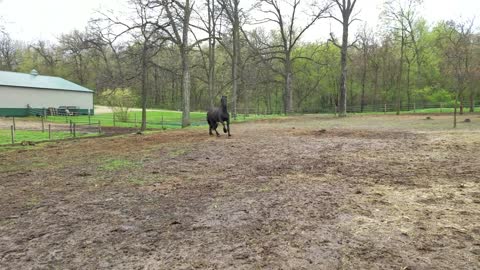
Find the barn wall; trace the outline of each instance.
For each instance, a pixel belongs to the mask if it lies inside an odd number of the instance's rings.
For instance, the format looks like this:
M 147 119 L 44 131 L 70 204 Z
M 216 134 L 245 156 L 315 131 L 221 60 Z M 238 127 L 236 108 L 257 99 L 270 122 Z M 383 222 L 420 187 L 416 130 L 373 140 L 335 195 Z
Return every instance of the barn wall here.
M 59 90 L 39 89 L 35 89 L 18 87 L 0 86 L 0 115 L 10 115 L 21 116 L 27 114 L 27 103 L 31 108 L 38 109 L 52 107 L 58 108 L 60 106 L 77 106 L 84 110 L 93 109 L 93 93 L 89 92 L 65 91 Z

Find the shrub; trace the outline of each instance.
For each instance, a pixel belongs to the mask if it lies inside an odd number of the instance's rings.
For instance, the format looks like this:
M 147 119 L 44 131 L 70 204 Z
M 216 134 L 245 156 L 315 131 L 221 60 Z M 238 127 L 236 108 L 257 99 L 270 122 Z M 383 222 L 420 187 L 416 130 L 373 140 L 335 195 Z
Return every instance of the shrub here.
M 128 122 L 128 113 L 131 108 L 136 105 L 137 98 L 130 89 L 126 88 L 118 88 L 114 90 L 109 89 L 102 92 L 100 98 L 102 103 L 110 107 L 115 116 L 116 120 L 123 122 Z

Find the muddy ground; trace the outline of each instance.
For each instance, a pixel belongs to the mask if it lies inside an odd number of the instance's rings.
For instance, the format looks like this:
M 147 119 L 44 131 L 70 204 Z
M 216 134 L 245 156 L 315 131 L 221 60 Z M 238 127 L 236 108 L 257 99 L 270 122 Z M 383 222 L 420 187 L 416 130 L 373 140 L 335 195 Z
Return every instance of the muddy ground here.
M 423 116 L 368 116 L 343 119 L 309 116 L 232 125 L 232 137 L 210 137 L 204 127 L 139 135 L 128 135 L 40 144 L 32 148 L 0 148 L 0 269 L 480 269 L 480 117 L 472 114 L 470 123 L 460 123 L 456 131 L 452 131 L 450 116 L 434 116 L 432 120 L 425 120 Z

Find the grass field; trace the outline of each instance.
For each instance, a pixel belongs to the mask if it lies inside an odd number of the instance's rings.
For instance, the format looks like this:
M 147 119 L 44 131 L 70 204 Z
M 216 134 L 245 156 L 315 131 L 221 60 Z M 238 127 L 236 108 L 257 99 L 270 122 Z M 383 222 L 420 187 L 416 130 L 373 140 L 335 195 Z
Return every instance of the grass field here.
M 62 131 L 55 131 L 51 132 L 51 138 L 49 138 L 48 131 L 44 132 L 40 130 L 15 130 L 15 143 L 20 143 L 24 141 L 31 142 L 43 141 L 52 140 L 58 140 L 62 139 L 73 138 L 73 136 L 70 132 Z M 12 144 L 11 135 L 11 130 L 0 130 L 0 145 L 5 144 Z M 76 137 L 80 137 L 95 136 L 95 134 L 82 134 L 78 133 L 80 134 L 76 134 Z
M 152 131 L 143 135 L 130 134 L 122 136 L 63 141 L 0 151 L 0 269 L 84 268 L 91 269 L 466 269 L 478 269 L 480 252 L 480 116 L 470 114 L 471 123 L 461 122 L 455 131 L 451 126 L 451 115 L 431 115 L 432 120 L 426 120 L 424 115 L 361 115 L 340 119 L 330 115 L 307 115 L 232 124 L 232 136 L 210 137 L 205 129 L 198 127 L 165 131 Z
M 109 129 L 107 133 L 110 135 L 117 133 L 121 134 L 126 132 L 119 129 L 124 128 L 140 128 L 141 112 L 135 111 L 129 113 L 129 118 L 128 122 L 113 121 L 113 113 L 105 113 L 92 116 L 48 116 L 44 125 L 51 123 L 56 129 L 68 130 L 70 120 L 80 128 L 88 129 L 87 132 L 79 132 L 77 137 L 94 136 L 98 136 L 97 129 L 97 124 L 100 123 L 102 130 L 106 131 L 106 128 L 116 128 L 115 130 Z M 29 141 L 34 142 L 48 140 L 48 132 L 41 132 L 41 119 L 37 117 L 29 117 L 27 118 L 17 118 L 16 120 L 18 129 L 16 133 L 15 142 Z M 181 112 L 173 111 L 147 111 L 147 129 L 159 130 L 164 129 L 176 129 L 181 128 Z M 11 144 L 11 135 L 9 127 L 12 123 L 12 119 L 3 117 L 0 121 L 0 145 L 7 144 Z M 241 114 L 231 123 L 237 123 L 259 119 L 265 119 L 280 118 L 284 116 L 276 115 L 245 115 Z M 198 126 L 206 126 L 206 114 L 199 112 L 191 112 L 191 124 L 193 127 Z M 72 137 L 69 131 L 52 131 L 52 140 L 63 139 Z
M 436 107 L 434 108 L 427 108 L 412 110 L 414 109 L 408 110 L 404 110 L 400 111 L 400 114 L 445 114 L 452 113 L 453 115 L 454 109 L 453 107 L 439 108 L 441 107 Z M 379 111 L 373 112 L 366 111 L 362 113 L 359 110 L 355 112 L 351 112 L 350 114 L 355 115 L 365 114 L 366 115 L 380 115 L 385 114 L 389 115 L 396 114 L 396 110 L 395 112 L 392 107 L 389 107 L 388 111 L 385 113 L 380 106 Z M 469 113 L 469 108 L 464 108 L 464 113 L 468 115 Z M 475 107 L 475 112 L 479 112 L 480 111 L 480 107 Z M 460 111 L 458 107 L 457 110 L 458 115 Z
M 94 124 L 100 122 L 102 126 L 130 127 L 128 128 L 140 127 L 141 121 L 141 112 L 137 111 L 129 112 L 128 122 L 121 122 L 117 120 L 113 121 L 113 113 L 108 113 L 98 114 L 91 116 L 71 116 L 67 117 L 63 116 L 48 116 L 48 121 L 60 123 L 68 123 L 70 120 L 77 123 L 92 123 Z M 168 129 L 177 128 L 181 128 L 182 118 L 182 113 L 177 111 L 147 111 L 147 128 L 152 129 L 159 129 L 163 128 Z M 192 126 L 196 126 L 207 125 L 205 112 L 190 112 L 190 121 Z M 257 119 L 262 119 L 280 117 L 279 115 L 251 115 L 238 114 L 236 122 L 240 122 Z

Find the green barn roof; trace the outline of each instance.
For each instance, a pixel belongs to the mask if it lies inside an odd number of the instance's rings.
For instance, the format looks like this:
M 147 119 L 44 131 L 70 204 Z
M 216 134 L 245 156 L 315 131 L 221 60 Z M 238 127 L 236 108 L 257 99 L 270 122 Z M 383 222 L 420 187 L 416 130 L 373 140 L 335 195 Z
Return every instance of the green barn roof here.
M 85 92 L 89 92 L 93 93 L 93 91 L 87 88 L 81 86 L 69 81 L 59 77 L 57 77 L 38 75 L 37 70 L 32 70 L 31 74 L 12 72 L 0 71 L 0 86 L 4 86 L 21 87 L 43 89 L 61 90 L 70 91 Z

